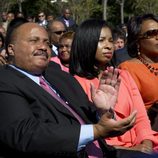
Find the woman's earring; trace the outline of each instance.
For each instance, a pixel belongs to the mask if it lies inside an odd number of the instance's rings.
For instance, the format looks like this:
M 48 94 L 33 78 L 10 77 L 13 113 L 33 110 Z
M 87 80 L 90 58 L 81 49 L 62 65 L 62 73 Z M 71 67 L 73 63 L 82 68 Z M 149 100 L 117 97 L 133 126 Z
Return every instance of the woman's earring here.
M 139 48 L 140 47 L 137 48 L 138 56 L 140 56 L 141 52 L 140 54 Z

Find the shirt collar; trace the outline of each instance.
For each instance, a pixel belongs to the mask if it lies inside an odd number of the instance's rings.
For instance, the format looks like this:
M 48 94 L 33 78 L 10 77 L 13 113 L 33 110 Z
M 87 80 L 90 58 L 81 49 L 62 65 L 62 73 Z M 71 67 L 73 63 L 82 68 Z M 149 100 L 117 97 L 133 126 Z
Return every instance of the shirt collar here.
M 36 76 L 29 73 L 13 65 L 8 65 L 10 66 L 18 71 L 22 73 L 26 76 L 28 77 L 39 85 L 40 85 L 39 82 L 39 76 Z

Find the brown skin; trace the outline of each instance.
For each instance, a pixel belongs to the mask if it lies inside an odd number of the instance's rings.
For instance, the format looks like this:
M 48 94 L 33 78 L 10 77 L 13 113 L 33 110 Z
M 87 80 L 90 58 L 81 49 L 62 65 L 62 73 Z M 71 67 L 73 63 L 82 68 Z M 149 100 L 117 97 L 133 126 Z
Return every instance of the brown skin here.
M 69 67 L 70 54 L 72 42 L 72 39 L 66 38 L 64 38 L 60 40 L 60 44 L 58 57 L 59 57 L 61 61 L 64 66 Z
M 154 38 L 146 39 L 140 39 L 139 41 L 139 45 L 138 43 L 139 50 L 141 54 L 147 61 L 151 63 L 154 62 L 158 62 L 158 37 L 152 37 Z M 142 34 L 149 30 L 158 29 L 158 22 L 157 22 L 153 20 L 147 20 L 143 22 L 141 26 L 141 31 L 140 33 Z
M 65 9 L 63 15 L 65 18 L 66 19 L 68 20 L 70 18 L 71 14 L 71 13 L 70 9 Z
M 132 150 L 139 151 L 146 153 L 152 153 L 153 152 L 152 148 L 153 150 L 153 143 L 149 140 L 144 140 L 142 143 L 137 145 L 133 147 L 127 148 L 125 147 L 115 146 L 115 148 L 124 149 Z
M 108 27 L 103 27 L 101 31 L 99 40 L 96 53 L 95 57 L 96 61 L 96 66 L 100 68 L 100 69 L 104 71 L 106 67 L 106 63 L 112 59 L 114 48 L 113 40 L 111 31 L 110 30 Z
M 53 32 L 60 31 L 65 31 L 66 29 L 63 23 L 59 21 L 54 21 L 49 29 L 51 29 L 49 31 L 51 43 L 55 45 L 58 45 L 59 44 L 59 40 L 60 38 L 63 34 L 64 33 L 58 34 L 57 34 Z
M 49 39 L 46 30 L 37 24 L 33 23 L 27 23 L 25 24 L 24 24 L 19 27 L 14 34 L 14 39 L 12 43 L 10 44 L 8 48 L 8 52 L 14 56 L 13 59 L 13 64 L 25 70 L 30 73 L 35 74 L 40 74 L 44 71 L 47 66 L 51 55 L 51 51 L 49 47 Z M 18 33 L 15 33 L 17 32 L 18 30 Z
M 7 64 L 7 62 L 6 58 L 4 58 L 1 54 L 0 57 L 0 66 L 2 66 L 6 64 Z

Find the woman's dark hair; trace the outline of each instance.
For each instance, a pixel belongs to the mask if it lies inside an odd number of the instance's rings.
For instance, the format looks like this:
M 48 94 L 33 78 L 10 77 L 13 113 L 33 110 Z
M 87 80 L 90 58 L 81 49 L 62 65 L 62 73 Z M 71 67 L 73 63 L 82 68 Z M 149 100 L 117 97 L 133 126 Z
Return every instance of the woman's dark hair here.
M 129 20 L 127 27 L 128 32 L 127 43 L 127 48 L 128 52 L 131 57 L 137 57 L 138 55 L 138 46 L 139 38 L 141 30 L 141 26 L 143 22 L 150 19 L 155 21 L 158 22 L 158 17 L 152 14 L 144 14 L 144 15 L 133 17 Z
M 5 42 L 4 37 L 2 33 L 0 33 L 0 38 L 2 42 L 2 44 L 1 48 L 4 47 Z
M 89 19 L 87 20 L 86 20 L 80 24 L 75 33 L 74 38 L 72 44 L 70 56 L 70 61 L 69 70 L 72 75 L 76 75 L 75 74 L 79 76 L 89 78 L 87 79 L 92 79 L 95 77 L 97 77 L 99 72 L 97 67 L 94 66 L 96 61 L 95 62 L 95 57 L 98 43 L 102 27 L 106 27 L 110 28 L 106 22 L 107 21 L 96 19 Z

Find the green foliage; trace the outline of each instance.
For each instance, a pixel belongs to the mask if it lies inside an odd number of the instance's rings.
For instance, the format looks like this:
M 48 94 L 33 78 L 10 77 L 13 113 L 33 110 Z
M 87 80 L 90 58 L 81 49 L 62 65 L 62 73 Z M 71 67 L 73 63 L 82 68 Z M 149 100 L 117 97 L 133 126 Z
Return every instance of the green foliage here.
M 51 3 L 50 0 L 21 0 L 22 2 L 22 9 L 25 15 L 31 15 L 35 16 L 37 15 L 39 10 L 43 10 L 46 14 L 48 13 L 53 15 L 56 17 L 61 15 L 62 8 L 66 6 L 67 6 L 71 9 L 73 14 L 73 18 L 75 19 L 78 24 L 84 20 L 91 17 L 96 18 L 102 18 L 103 16 L 103 9 L 106 9 L 102 7 L 103 1 L 104 0 L 68 0 L 68 4 L 61 1 L 63 0 L 57 0 L 57 2 L 55 3 Z M 147 13 L 151 13 L 158 14 L 158 5 L 157 0 L 124 0 L 124 18 L 125 24 L 131 16 L 136 15 Z M 120 24 L 121 23 L 121 19 L 120 4 L 122 0 L 108 0 L 107 3 L 107 19 L 115 28 L 115 26 Z M 1 0 L 1 4 L 3 4 L 4 5 L 0 5 L 0 12 L 4 11 L 8 11 L 12 10 L 12 11 L 16 12 L 19 10 L 18 1 L 20 0 Z
M 151 1 L 147 0 L 135 0 L 135 3 L 133 3 L 132 8 L 134 11 L 135 9 L 135 13 L 133 14 L 137 15 L 141 14 L 148 13 L 158 14 L 158 2 L 157 4 L 158 1 L 156 0 L 149 0 Z

